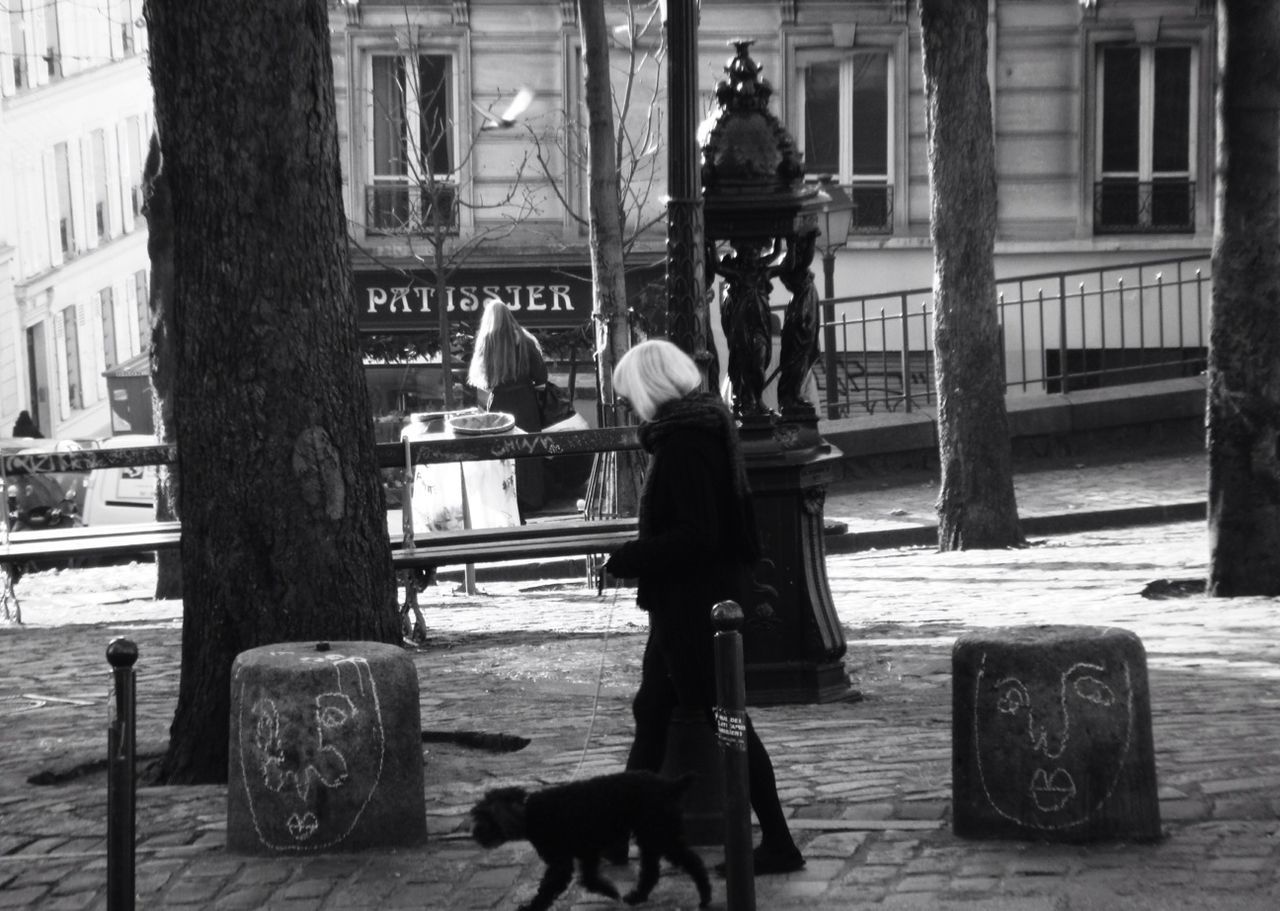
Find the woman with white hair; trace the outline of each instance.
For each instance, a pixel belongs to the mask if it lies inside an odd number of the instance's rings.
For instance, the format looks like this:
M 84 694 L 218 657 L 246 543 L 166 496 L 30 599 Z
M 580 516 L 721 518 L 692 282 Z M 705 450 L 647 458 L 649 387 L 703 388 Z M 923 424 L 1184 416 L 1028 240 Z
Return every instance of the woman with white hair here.
M 753 566 L 762 554 L 736 424 L 721 398 L 701 391 L 701 374 L 693 360 L 670 341 L 650 340 L 635 346 L 620 359 L 614 373 L 614 389 L 641 420 L 639 440 L 651 457 L 640 496 L 638 537 L 616 549 L 605 568 L 616 577 L 637 579 L 637 605 L 649 613 L 650 631 L 643 659 L 640 686 L 633 703 L 636 731 L 626 768 L 658 771 L 663 763 L 669 721 L 677 704 L 704 709 L 710 722 L 715 699 L 714 636 L 710 610 L 719 600 L 736 600 L 749 614 Z M 763 835 L 754 855 L 756 874 L 794 872 L 806 864 L 792 837 L 778 796 L 773 766 L 749 719 L 746 726 L 750 799 Z

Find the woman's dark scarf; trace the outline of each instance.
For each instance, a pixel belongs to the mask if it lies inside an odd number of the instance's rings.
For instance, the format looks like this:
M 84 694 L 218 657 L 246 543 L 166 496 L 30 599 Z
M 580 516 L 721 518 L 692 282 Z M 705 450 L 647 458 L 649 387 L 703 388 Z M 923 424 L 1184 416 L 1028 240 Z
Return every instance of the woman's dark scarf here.
M 658 408 L 653 419 L 640 425 L 638 435 L 642 448 L 652 455 L 667 437 L 676 431 L 693 430 L 708 434 L 718 440 L 725 449 L 732 474 L 733 500 L 740 513 L 736 527 L 741 533 L 744 562 L 753 563 L 760 555 L 753 503 L 735 421 L 724 402 L 715 394 L 696 391 L 681 398 L 665 403 Z

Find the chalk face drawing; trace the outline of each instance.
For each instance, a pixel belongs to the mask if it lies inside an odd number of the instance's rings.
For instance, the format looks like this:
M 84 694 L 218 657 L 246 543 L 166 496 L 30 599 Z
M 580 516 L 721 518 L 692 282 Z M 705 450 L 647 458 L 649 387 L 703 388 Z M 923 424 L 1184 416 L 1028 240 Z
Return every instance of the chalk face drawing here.
M 1062 829 L 1086 822 L 1113 794 L 1129 756 L 1135 723 L 1129 663 L 1120 658 L 1094 661 L 1073 661 L 1055 669 L 1042 666 L 1043 654 L 1026 661 L 1002 656 L 1000 666 L 991 666 L 985 654 L 977 676 L 974 703 L 974 750 L 984 794 L 997 813 L 1017 823 L 1037 829 Z
M 289 655 L 310 669 L 298 679 L 317 682 L 314 692 L 292 694 L 288 700 L 270 694 L 247 692 L 248 685 L 241 681 L 239 748 L 243 781 L 255 831 L 263 844 L 275 850 L 315 851 L 335 845 L 349 835 L 379 784 L 384 759 L 385 737 L 376 684 L 366 659 L 333 653 L 280 653 L 276 657 Z

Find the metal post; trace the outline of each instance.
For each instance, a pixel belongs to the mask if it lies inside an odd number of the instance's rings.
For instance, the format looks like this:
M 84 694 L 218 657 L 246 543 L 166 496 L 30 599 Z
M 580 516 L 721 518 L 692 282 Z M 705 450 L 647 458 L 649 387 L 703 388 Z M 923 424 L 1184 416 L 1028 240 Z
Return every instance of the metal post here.
M 704 238 L 705 234 L 697 127 L 698 56 L 697 51 L 699 4 L 694 0 L 670 0 L 667 7 L 669 131 L 668 154 L 667 246 L 667 279 L 669 338 L 694 359 L 702 371 L 705 386 L 709 362 Z
M 711 608 L 714 628 L 717 701 L 715 716 L 723 770 L 724 798 L 726 894 L 728 911 L 755 911 L 755 902 L 750 803 L 746 746 L 745 681 L 741 629 L 743 625 L 743 611 L 734 601 L 722 601 Z
M 909 322 L 908 301 L 904 293 L 900 298 L 901 329 L 902 343 L 900 353 L 900 370 L 903 378 L 904 400 L 904 411 L 909 413 L 913 410 L 912 406 L 910 360 Z
M 135 904 L 135 825 L 136 803 L 135 772 L 136 728 L 136 683 L 133 667 L 138 657 L 138 648 L 134 642 L 125 638 L 115 638 L 107 647 L 106 656 L 113 669 L 115 701 L 110 710 L 108 732 L 107 911 L 133 911 Z
M 1060 381 L 1060 394 L 1069 392 L 1067 359 L 1068 355 L 1067 327 L 1067 300 L 1064 275 L 1059 275 L 1059 298 L 1060 302 L 1059 337 Z
M 416 543 L 413 510 L 413 492 L 415 468 L 412 458 L 410 438 L 402 437 L 405 467 L 401 482 L 402 542 L 405 554 L 411 555 L 415 553 Z M 411 568 L 402 572 L 405 589 L 405 600 L 401 615 L 402 636 L 416 642 L 425 640 L 426 633 L 417 598 L 417 579 L 415 571 Z
M 0 617 L 18 624 L 22 623 L 21 608 L 15 587 L 20 571 L 17 563 L 5 563 L 0 568 L 0 575 L 3 575 L 3 586 L 0 592 Z M 17 486 L 9 484 L 7 475 L 0 473 L 0 479 L 3 483 L 6 497 L 6 514 L 4 523 L 0 530 L 0 538 L 6 546 L 10 541 L 9 535 L 17 519 Z M 9 609 L 10 601 L 13 605 L 12 613 Z
M 824 289 L 823 315 L 824 325 L 825 366 L 827 381 L 827 402 L 828 418 L 833 420 L 839 417 L 837 378 L 837 365 L 834 294 L 834 273 L 835 259 L 834 248 L 828 248 L 823 255 Z

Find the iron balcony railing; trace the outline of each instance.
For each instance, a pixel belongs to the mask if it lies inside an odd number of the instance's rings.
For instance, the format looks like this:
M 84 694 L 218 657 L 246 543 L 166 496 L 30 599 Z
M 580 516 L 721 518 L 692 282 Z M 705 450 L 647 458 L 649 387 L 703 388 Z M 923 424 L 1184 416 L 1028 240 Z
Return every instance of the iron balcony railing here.
M 1210 289 L 1208 255 L 1006 278 L 996 281 L 1006 389 L 1009 395 L 1046 394 L 1199 374 L 1206 368 Z M 875 295 L 835 298 L 822 302 L 823 316 L 819 330 L 823 351 L 814 369 L 819 410 L 830 419 L 880 411 L 907 411 L 936 402 L 932 289 L 925 288 Z
M 842 185 L 852 201 L 852 215 L 849 232 L 852 235 L 878 234 L 891 233 L 893 228 L 894 202 L 893 186 L 885 184 L 854 184 Z
M 429 235 L 439 230 L 455 235 L 458 229 L 457 214 L 457 186 L 446 183 L 430 184 L 371 184 L 365 186 L 365 205 L 366 231 L 377 234 L 400 235 Z
M 1106 178 L 1094 184 L 1094 234 L 1144 233 L 1195 233 L 1195 182 L 1185 178 L 1164 178 L 1143 182 L 1134 179 L 1116 178 Z

